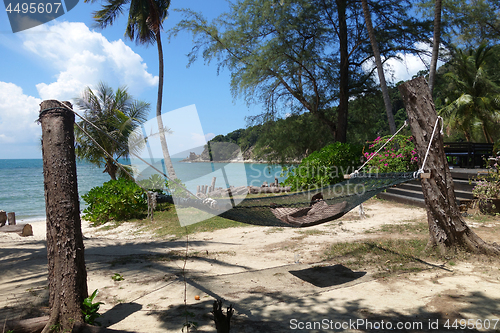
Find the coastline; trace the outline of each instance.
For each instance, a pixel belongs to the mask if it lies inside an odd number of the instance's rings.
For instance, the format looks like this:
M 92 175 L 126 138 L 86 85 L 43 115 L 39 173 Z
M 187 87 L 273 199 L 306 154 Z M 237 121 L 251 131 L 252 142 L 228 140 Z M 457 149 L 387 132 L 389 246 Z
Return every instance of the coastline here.
M 263 160 L 245 159 L 240 159 L 240 158 L 229 160 L 224 160 L 214 161 L 198 158 L 194 159 L 190 159 L 189 157 L 179 161 L 179 163 L 241 163 L 256 164 L 260 164 L 279 165 L 279 163 L 271 163 L 268 161 Z M 297 165 L 301 163 L 301 161 L 290 161 L 292 162 L 288 162 L 288 164 L 292 164 Z

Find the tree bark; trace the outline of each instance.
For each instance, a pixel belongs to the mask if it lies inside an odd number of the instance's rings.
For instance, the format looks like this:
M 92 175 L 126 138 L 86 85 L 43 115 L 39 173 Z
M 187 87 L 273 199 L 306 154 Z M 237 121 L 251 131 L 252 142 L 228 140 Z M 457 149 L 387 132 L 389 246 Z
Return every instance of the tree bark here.
M 42 148 L 47 225 L 47 246 L 49 293 L 50 319 L 42 332 L 49 332 L 52 326 L 58 324 L 62 331 L 71 331 L 75 323 L 82 323 L 84 319 L 81 308 L 84 299 L 88 297 L 87 276 L 84 258 L 84 247 L 81 226 L 74 145 L 74 113 L 64 108 L 61 102 L 53 100 L 41 102 L 40 120 L 42 128 Z M 71 107 L 70 102 L 63 102 L 67 106 Z
M 226 315 L 225 316 L 222 310 L 222 300 L 218 300 L 214 301 L 213 306 L 213 310 L 212 312 L 214 316 L 214 320 L 217 332 L 218 333 L 229 333 L 230 331 L 230 320 L 234 312 L 234 311 L 231 304 L 227 309 Z
M 409 122 L 415 141 L 419 166 L 427 172 L 431 172 L 431 179 L 421 179 L 421 183 L 427 210 L 430 239 L 428 246 L 438 246 L 442 253 L 460 246 L 474 252 L 499 255 L 500 247 L 496 243 L 488 244 L 475 234 L 466 224 L 460 212 L 456 201 L 452 176 L 446 161 L 443 144 L 443 139 L 438 127 L 431 142 L 426 164 L 422 165 L 437 118 L 437 116 L 429 87 L 424 78 L 420 77 L 400 85 L 399 87 L 408 115 Z
M 345 0 L 336 0 L 338 13 L 339 27 L 340 61 L 339 104 L 337 108 L 337 123 L 335 136 L 335 140 L 341 142 L 346 142 L 347 138 L 348 103 L 349 93 L 349 64 L 348 41 L 348 33 L 346 11 L 347 4 Z
M 432 95 L 435 79 L 435 74 L 436 72 L 439 53 L 440 35 L 441 20 L 442 4 L 442 0 L 435 0 L 435 16 L 434 20 L 433 43 L 433 48 L 430 68 L 429 75 L 429 87 Z
M 158 28 L 156 34 L 155 32 L 158 51 L 159 63 L 159 78 L 158 95 L 156 113 L 161 146 L 165 164 L 169 178 L 173 179 L 177 179 L 173 165 L 169 154 L 168 147 L 165 136 L 165 132 L 163 122 L 161 117 L 162 111 L 161 112 L 162 100 L 163 85 L 164 77 L 164 66 L 162 45 L 161 40 L 160 31 Z
M 387 86 L 379 49 L 378 44 L 376 40 L 371 18 L 371 14 L 369 9 L 367 0 L 362 0 L 362 6 L 366 25 L 369 37 L 374 55 L 377 68 L 378 75 L 383 96 L 384 103 L 388 120 L 391 135 L 392 134 L 396 133 L 396 127 L 393 113 L 392 112 L 392 105 L 389 94 Z

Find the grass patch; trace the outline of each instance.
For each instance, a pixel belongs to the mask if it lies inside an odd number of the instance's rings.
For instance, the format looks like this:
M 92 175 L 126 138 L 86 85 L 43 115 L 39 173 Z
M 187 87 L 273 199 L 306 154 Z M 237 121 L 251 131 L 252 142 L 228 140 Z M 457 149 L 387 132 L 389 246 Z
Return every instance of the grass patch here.
M 274 233 L 281 232 L 285 230 L 283 227 L 272 227 L 274 228 L 270 228 L 265 231 L 265 234 L 268 235 Z
M 171 204 L 163 206 L 163 210 L 154 212 L 154 221 L 152 222 L 148 219 L 137 219 L 129 221 L 131 222 L 135 222 L 140 224 L 146 226 L 148 230 L 153 231 L 159 237 L 174 236 L 176 239 L 196 232 L 210 232 L 221 229 L 236 227 L 244 227 L 249 225 L 238 222 L 222 218 L 223 217 L 216 216 L 195 224 L 184 227 L 181 226 L 178 219 L 175 206 Z M 191 209 L 193 216 L 195 216 L 202 213 L 195 209 Z
M 423 222 L 411 221 L 405 221 L 409 223 L 393 224 L 385 224 L 380 227 L 379 231 L 389 233 L 406 234 L 410 233 L 411 234 L 428 234 L 428 224 Z
M 378 240 L 348 243 L 337 243 L 332 245 L 324 254 L 324 260 L 336 260 L 334 261 L 356 269 L 364 269 L 371 268 L 375 270 L 375 277 L 385 277 L 393 274 L 422 271 L 431 267 L 425 262 L 438 254 L 433 250 L 426 252 L 427 239 L 399 240 L 380 239 Z
M 500 217 L 498 216 L 488 215 L 482 214 L 477 210 L 470 214 L 465 218 L 466 222 L 470 221 L 478 223 L 496 223 L 500 222 Z
M 300 230 L 295 230 L 295 233 L 307 236 L 321 235 L 328 234 L 328 232 L 323 230 L 311 229 L 298 229 Z

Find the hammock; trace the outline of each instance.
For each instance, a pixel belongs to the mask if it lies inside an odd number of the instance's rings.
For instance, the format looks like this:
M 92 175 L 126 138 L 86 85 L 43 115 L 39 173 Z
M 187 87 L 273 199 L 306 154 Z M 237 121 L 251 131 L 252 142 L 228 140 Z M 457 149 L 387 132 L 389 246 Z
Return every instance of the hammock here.
M 148 211 L 152 213 L 157 202 L 174 202 L 176 206 L 193 207 L 205 212 L 233 220 L 249 224 L 267 226 L 280 226 L 303 227 L 313 226 L 340 218 L 355 207 L 389 187 L 418 178 L 429 178 L 430 174 L 424 172 L 424 168 L 435 133 L 438 127 L 439 120 L 444 121 L 438 116 L 433 130 L 421 168 L 417 172 L 374 174 L 360 174 L 359 171 L 397 135 L 407 124 L 406 120 L 402 127 L 360 167 L 343 182 L 313 190 L 277 196 L 270 196 L 254 198 L 246 198 L 236 204 L 235 198 L 231 197 L 224 199 L 199 199 L 180 184 L 182 195 L 158 197 L 157 193 L 148 191 L 143 188 L 148 194 Z M 75 113 L 79 117 L 93 126 L 114 141 L 116 140 L 67 106 L 61 104 L 62 106 L 42 110 L 40 114 L 57 109 L 65 109 Z M 109 157 L 117 163 L 86 131 L 75 122 L 78 127 Z M 168 179 L 167 175 L 162 172 L 138 156 L 136 156 Z M 123 168 L 119 163 L 119 167 Z M 127 174 L 127 170 L 123 169 Z
M 264 226 L 287 227 L 309 227 L 338 219 L 360 204 L 389 187 L 419 178 L 421 174 L 420 172 L 409 172 L 405 173 L 367 174 L 353 174 L 350 179 L 340 183 L 313 190 L 283 195 L 252 198 L 246 198 L 234 205 L 234 198 L 212 199 L 191 199 L 174 197 L 174 204 L 184 207 L 192 207 L 214 215 L 218 215 L 224 218 L 248 224 Z

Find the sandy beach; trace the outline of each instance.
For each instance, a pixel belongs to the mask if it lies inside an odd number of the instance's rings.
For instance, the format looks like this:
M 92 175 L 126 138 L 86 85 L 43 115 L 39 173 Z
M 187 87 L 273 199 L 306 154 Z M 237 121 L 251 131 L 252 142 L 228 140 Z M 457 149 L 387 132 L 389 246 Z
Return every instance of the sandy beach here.
M 83 221 L 82 229 L 84 236 L 89 292 L 99 289 L 98 301 L 104 302 L 99 312 L 103 315 L 98 320 L 104 326 L 136 332 L 181 332 L 186 321 L 197 322 L 197 329 L 191 332 L 216 332 L 211 313 L 214 299 L 224 299 L 224 306 L 234 305 L 231 332 L 322 332 L 326 331 L 371 332 L 370 325 L 391 324 L 394 332 L 448 331 L 442 326 L 459 319 L 490 320 L 491 329 L 500 316 L 500 273 L 497 259 L 451 262 L 439 258 L 427 263 L 428 268 L 417 272 L 400 274 L 381 278 L 376 276 L 374 267 L 356 267 L 325 259 L 325 250 L 334 243 L 363 241 L 380 238 L 382 225 L 425 222 L 427 212 L 423 209 L 371 199 L 365 206 L 367 218 L 361 220 L 356 209 L 340 220 L 305 229 L 279 228 L 249 226 L 189 235 L 188 239 L 159 238 L 129 222 L 115 229 L 95 228 Z M 44 221 L 32 222 L 34 235 L 29 237 L 0 233 L 0 320 L 33 317 L 47 311 L 47 268 Z M 498 241 L 500 218 L 487 223 L 470 223 L 476 232 L 487 241 Z M 123 277 L 122 282 L 111 279 L 116 273 Z M 404 325 L 405 330 L 396 330 L 397 324 Z M 398 233 L 384 236 L 398 238 Z M 189 254 L 185 263 L 186 247 Z

